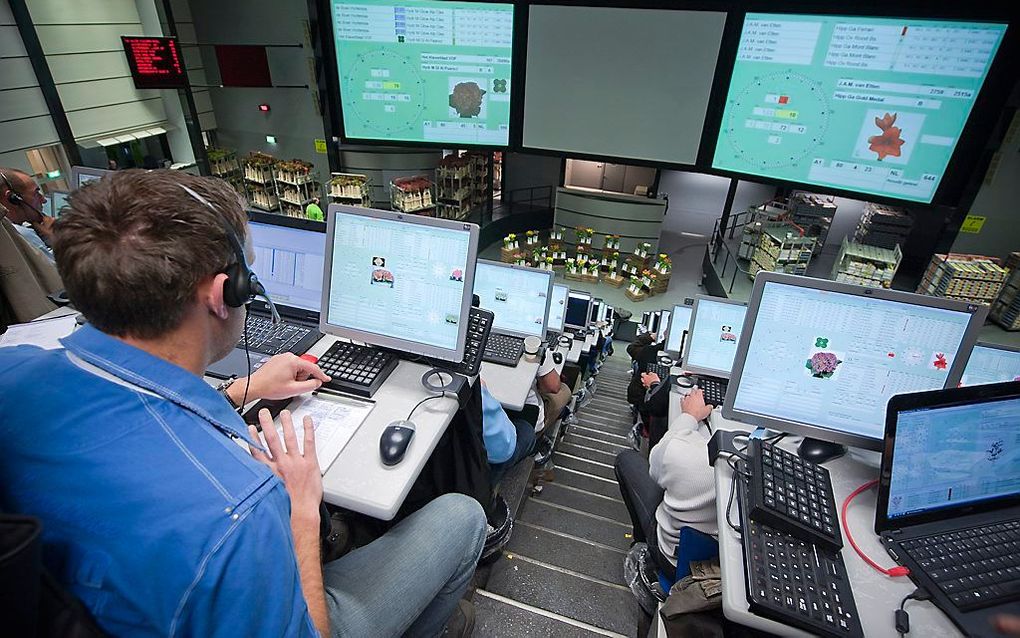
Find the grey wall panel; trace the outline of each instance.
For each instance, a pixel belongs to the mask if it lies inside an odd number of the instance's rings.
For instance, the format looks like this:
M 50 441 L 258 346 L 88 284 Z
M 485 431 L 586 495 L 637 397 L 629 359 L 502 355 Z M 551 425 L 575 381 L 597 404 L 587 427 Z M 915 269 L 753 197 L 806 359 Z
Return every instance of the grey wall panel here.
M 46 59 L 55 83 L 59 85 L 65 83 L 117 77 L 130 77 L 130 72 L 125 55 L 122 51 L 105 53 L 83 53 L 72 55 L 51 56 Z
M 204 61 L 199 47 L 184 47 L 182 50 L 182 55 L 186 69 L 192 72 L 197 69 L 205 70 Z
M 556 225 L 568 228 L 565 243 L 573 244 L 575 239 L 569 229 L 592 228 L 596 234 L 615 234 L 621 236 L 621 252 L 632 252 L 638 243 L 647 242 L 652 245 L 653 251 L 657 249 L 662 225 L 665 203 L 659 200 L 598 193 L 586 193 L 561 188 L 557 190 L 554 220 Z M 599 246 L 600 242 L 596 240 L 595 246 Z
M 0 59 L 0 89 L 25 88 L 38 86 L 33 68 L 30 59 L 26 58 L 8 58 Z M 0 118 L 4 114 L 0 112 Z
M 195 90 L 193 96 L 197 112 L 202 113 L 212 111 L 213 107 L 210 95 L 208 90 Z
M 179 44 L 191 44 L 198 43 L 196 31 L 194 24 L 189 22 L 181 22 L 179 17 L 175 14 L 175 18 L 177 18 L 177 24 L 176 22 Z
M 550 186 L 556 187 L 560 185 L 560 179 L 561 165 L 563 160 L 557 157 L 535 155 L 519 153 L 504 153 L 503 158 L 504 162 L 505 190 L 509 192 L 526 188 Z M 526 193 L 522 193 L 517 197 L 525 197 Z
M 8 0 L 0 0 L 0 25 L 16 25 Z
M 33 23 L 37 25 L 62 24 L 70 24 L 74 25 L 138 21 L 138 12 L 135 0 L 27 0 Z
M 158 97 L 150 100 L 118 105 L 108 106 L 67 113 L 68 120 L 76 139 L 95 137 L 114 132 L 159 125 L 165 122 L 166 115 L 162 100 Z
M 20 149 L 27 149 L 40 146 L 59 143 L 59 137 L 49 115 L 47 114 L 32 119 L 9 122 L 0 122 L 0 150 L 5 151 Z
M 160 92 L 156 90 L 141 90 L 135 89 L 133 80 L 128 77 L 58 85 L 57 89 L 66 113 L 88 108 L 95 108 L 128 102 L 149 100 L 160 96 Z
M 15 57 L 26 57 L 27 53 L 24 48 L 20 35 L 16 26 L 10 25 L 0 26 L 0 58 Z
M 135 14 L 135 24 L 65 24 L 50 26 L 35 26 L 43 50 L 47 56 L 74 53 L 97 52 L 118 52 L 121 58 L 125 57 L 120 35 L 144 35 L 144 31 Z
M 23 119 L 49 115 L 49 111 L 41 90 L 37 87 L 24 88 L 0 91 L 0 120 L 6 121 Z
M 215 116 L 213 112 L 209 112 L 207 113 L 200 113 L 198 118 L 202 131 L 217 129 L 217 124 Z
M 172 0 L 171 5 L 174 15 L 175 21 L 179 25 L 184 22 L 192 22 L 192 14 L 188 0 Z

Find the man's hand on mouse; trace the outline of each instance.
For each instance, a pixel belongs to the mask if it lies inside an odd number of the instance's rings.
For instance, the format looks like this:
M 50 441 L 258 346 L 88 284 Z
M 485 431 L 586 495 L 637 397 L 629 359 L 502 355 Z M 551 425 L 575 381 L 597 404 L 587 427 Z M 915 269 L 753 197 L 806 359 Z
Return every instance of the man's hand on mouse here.
M 272 357 L 251 375 L 247 398 L 249 402 L 261 399 L 275 400 L 289 398 L 318 389 L 322 384 L 331 380 L 316 364 L 290 353 L 283 353 Z M 245 379 L 241 378 L 231 384 L 227 391 L 236 405 L 240 405 L 245 391 Z
M 683 413 L 689 414 L 699 421 L 705 420 L 712 414 L 713 406 L 705 404 L 703 391 L 699 388 L 695 388 L 685 396 L 681 402 L 681 408 Z
M 322 478 L 316 454 L 313 423 L 311 417 L 306 415 L 303 421 L 303 446 L 299 448 L 290 410 L 284 410 L 280 414 L 285 452 L 281 445 L 278 433 L 269 410 L 261 409 L 258 416 L 269 455 L 252 447 L 250 451 L 253 457 L 268 466 L 283 482 L 291 501 L 291 517 L 294 522 L 299 521 L 319 525 L 319 509 L 323 494 Z M 253 440 L 258 441 L 258 432 L 254 425 L 248 425 Z

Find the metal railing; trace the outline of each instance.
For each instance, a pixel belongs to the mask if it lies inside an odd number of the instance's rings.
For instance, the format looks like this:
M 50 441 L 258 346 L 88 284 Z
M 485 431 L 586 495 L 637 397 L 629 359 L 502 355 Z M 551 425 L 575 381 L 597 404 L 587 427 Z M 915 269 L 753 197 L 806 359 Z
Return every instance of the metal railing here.
M 729 222 L 725 228 L 721 228 L 722 218 L 717 219 L 714 226 L 711 240 L 706 248 L 707 253 L 713 265 L 716 269 L 721 284 L 725 285 L 726 274 L 730 273 L 729 285 L 726 289 L 728 295 L 732 292 L 738 272 L 750 278 L 750 273 L 739 265 L 738 258 L 733 253 L 726 240 L 732 240 L 737 229 L 741 229 L 753 220 L 754 213 L 751 209 L 729 216 Z M 720 257 L 723 262 L 721 270 L 718 266 Z

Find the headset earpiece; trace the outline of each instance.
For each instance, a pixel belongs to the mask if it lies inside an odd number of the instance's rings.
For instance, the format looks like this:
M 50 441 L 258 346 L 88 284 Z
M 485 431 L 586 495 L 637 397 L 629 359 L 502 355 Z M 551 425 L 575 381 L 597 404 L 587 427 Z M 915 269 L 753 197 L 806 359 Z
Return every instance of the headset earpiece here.
M 251 269 L 244 254 L 243 248 L 236 234 L 224 217 L 217 215 L 223 225 L 228 241 L 235 256 L 235 262 L 224 269 L 227 279 L 224 285 L 224 301 L 228 306 L 236 308 L 245 305 L 253 300 L 261 286 L 256 275 Z

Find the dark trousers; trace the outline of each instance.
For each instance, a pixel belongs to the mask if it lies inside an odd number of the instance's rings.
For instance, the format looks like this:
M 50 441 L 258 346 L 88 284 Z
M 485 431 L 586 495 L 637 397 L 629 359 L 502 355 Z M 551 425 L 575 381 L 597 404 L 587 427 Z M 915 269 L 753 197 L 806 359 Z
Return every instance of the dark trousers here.
M 662 500 L 664 492 L 649 475 L 649 466 L 647 461 L 639 452 L 632 450 L 624 450 L 617 455 L 615 463 L 615 471 L 623 499 L 630 515 L 633 528 L 633 535 L 635 542 L 645 542 L 648 546 L 650 554 L 657 568 L 667 573 L 675 572 L 675 568 L 659 549 L 657 542 L 657 524 L 655 518 L 656 509 Z
M 489 476 L 490 486 L 494 490 L 508 471 L 517 464 L 535 453 L 536 439 L 534 424 L 522 418 L 516 418 L 511 421 L 515 424 L 517 434 L 515 450 L 511 458 L 502 463 L 489 465 Z

